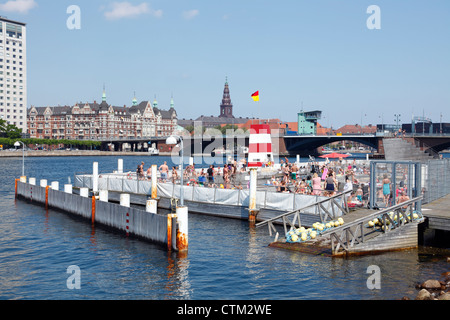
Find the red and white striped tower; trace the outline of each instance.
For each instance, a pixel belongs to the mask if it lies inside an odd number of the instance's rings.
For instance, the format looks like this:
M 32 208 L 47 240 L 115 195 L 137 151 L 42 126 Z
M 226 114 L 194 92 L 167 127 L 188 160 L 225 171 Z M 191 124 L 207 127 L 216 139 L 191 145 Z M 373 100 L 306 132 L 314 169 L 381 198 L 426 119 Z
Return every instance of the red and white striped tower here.
M 257 125 L 252 125 L 250 129 L 249 147 L 248 158 L 248 168 L 255 168 L 262 167 L 265 162 L 274 161 L 272 149 L 272 145 L 271 132 L 270 126 L 266 124 L 261 124 Z

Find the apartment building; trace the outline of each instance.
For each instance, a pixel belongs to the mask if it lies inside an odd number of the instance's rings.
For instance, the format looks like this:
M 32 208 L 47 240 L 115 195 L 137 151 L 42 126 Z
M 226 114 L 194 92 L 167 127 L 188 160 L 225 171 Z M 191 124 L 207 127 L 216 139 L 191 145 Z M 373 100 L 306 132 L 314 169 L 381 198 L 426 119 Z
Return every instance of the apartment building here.
M 108 140 L 147 137 L 163 137 L 172 135 L 177 129 L 178 125 L 177 114 L 174 107 L 174 103 L 172 98 L 169 110 L 163 110 L 158 107 L 158 101 L 143 101 L 139 104 L 134 98 L 131 107 L 118 107 L 107 104 L 105 92 L 101 103 L 77 103 L 72 106 L 36 107 L 32 106 L 28 112 L 28 130 L 30 138 L 47 139 L 92 140 Z
M 13 21 L 0 16 L 0 118 L 20 128 L 24 133 L 27 132 L 27 75 L 26 52 L 26 24 L 21 22 Z

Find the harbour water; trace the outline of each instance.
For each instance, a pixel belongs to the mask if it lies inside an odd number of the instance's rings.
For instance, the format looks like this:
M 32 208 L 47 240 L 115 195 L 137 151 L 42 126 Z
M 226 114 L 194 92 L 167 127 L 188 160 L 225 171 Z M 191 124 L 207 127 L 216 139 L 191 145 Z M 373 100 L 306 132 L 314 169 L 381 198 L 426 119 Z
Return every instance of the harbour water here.
M 189 215 L 189 250 L 187 254 L 170 253 L 158 245 L 126 237 L 122 234 L 112 232 L 61 212 L 14 199 L 14 179 L 21 175 L 22 158 L 0 159 L 0 299 L 54 300 L 260 300 L 392 300 L 407 296 L 414 298 L 417 292 L 415 284 L 430 279 L 439 279 L 442 273 L 449 271 L 449 249 L 421 246 L 417 249 L 371 256 L 354 257 L 345 259 L 316 256 L 271 248 L 267 245 L 273 240 L 265 229 L 251 229 L 248 222 L 193 214 Z M 99 172 L 111 172 L 117 168 L 118 157 L 79 157 L 55 158 L 25 158 L 26 176 L 65 183 L 77 173 L 88 173 L 92 171 L 92 162 L 99 162 Z M 123 158 L 125 171 L 135 172 L 136 167 L 142 160 L 146 167 L 166 161 L 173 166 L 170 157 L 145 157 L 132 156 Z M 68 267 L 75 265 L 81 269 L 80 289 L 69 289 L 67 285 Z M 381 269 L 381 289 L 368 289 L 367 282 L 370 275 L 367 271 L 373 264 Z

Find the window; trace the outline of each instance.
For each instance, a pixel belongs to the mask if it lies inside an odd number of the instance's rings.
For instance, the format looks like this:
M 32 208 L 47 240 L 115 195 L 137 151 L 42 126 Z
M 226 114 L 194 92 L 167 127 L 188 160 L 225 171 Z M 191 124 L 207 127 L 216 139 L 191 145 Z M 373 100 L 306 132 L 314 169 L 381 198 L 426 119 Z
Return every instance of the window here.
M 21 39 L 22 37 L 22 26 L 16 25 L 10 23 L 6 23 L 6 32 L 7 36 L 16 38 Z

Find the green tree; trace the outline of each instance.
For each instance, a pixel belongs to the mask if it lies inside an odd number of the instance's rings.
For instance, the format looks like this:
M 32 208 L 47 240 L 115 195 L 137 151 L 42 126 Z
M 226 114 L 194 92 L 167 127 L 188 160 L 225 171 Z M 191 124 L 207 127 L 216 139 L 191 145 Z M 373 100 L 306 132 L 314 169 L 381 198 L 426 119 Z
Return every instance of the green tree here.
M 6 120 L 0 119 L 0 133 L 2 133 L 2 136 L 12 139 L 20 139 L 22 134 L 22 129 L 17 128 L 15 125 L 9 124 L 5 121 Z

